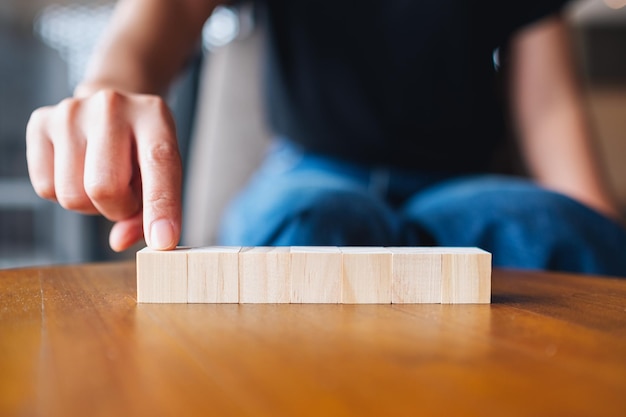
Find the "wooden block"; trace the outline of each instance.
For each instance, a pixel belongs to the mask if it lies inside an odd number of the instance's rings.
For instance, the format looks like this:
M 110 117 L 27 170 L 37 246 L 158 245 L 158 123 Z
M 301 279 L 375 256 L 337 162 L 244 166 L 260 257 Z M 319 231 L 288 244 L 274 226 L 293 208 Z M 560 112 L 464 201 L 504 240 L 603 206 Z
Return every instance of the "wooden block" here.
M 342 303 L 351 304 L 386 304 L 391 303 L 392 254 L 388 249 L 380 247 L 341 247 L 343 262 L 342 297 Z
M 419 247 L 390 248 L 372 247 L 255 247 L 249 248 L 227 247 L 194 248 L 181 248 L 171 251 L 156 251 L 146 248 L 137 252 L 137 300 L 141 303 L 328 303 L 454 303 L 491 303 L 491 254 L 479 248 Z
M 239 303 L 289 303 L 291 290 L 290 273 L 290 247 L 244 247 L 239 253 Z
M 442 249 L 437 247 L 390 247 L 389 249 L 392 253 L 392 303 L 441 303 L 442 297 L 441 293 L 442 285 Z
M 140 303 L 187 303 L 187 260 L 188 248 L 179 248 L 169 251 L 158 251 L 147 248 L 145 248 L 137 252 L 136 258 L 137 274 L 137 301 Z
M 234 247 L 215 246 L 191 249 L 188 253 L 188 303 L 239 303 L 239 266 L 238 255 L 241 247 Z
M 291 247 L 291 303 L 341 303 L 342 271 L 342 251 L 337 247 L 317 247 Z
M 442 248 L 444 251 L 442 255 L 442 303 L 451 304 L 464 303 L 490 303 L 491 299 L 491 254 L 479 248 Z

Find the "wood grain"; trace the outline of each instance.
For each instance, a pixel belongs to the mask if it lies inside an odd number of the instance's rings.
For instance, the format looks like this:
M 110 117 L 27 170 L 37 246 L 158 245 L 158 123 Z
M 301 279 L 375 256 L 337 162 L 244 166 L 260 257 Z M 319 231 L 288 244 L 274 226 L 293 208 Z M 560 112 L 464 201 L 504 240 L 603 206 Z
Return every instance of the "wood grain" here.
M 170 303 L 344 303 L 352 304 L 392 303 L 444 303 L 448 304 L 489 303 L 491 284 L 491 254 L 479 248 L 465 247 L 458 248 L 436 247 L 331 247 L 327 246 L 309 247 L 227 247 L 213 246 L 198 248 L 178 248 L 174 251 L 156 251 L 145 248 L 137 252 L 137 287 L 139 302 Z
M 341 247 L 343 259 L 342 303 L 349 304 L 391 304 L 392 262 L 392 255 L 388 249 L 380 247 Z
M 432 247 L 391 247 L 387 248 L 392 252 L 392 303 L 441 303 L 442 297 L 442 249 Z
M 341 303 L 342 285 L 342 251 L 337 247 L 301 247 L 295 246 L 290 248 L 291 252 L 291 303 Z
M 171 251 L 158 251 L 147 248 L 143 248 L 137 252 L 136 256 L 137 268 L 137 298 L 139 302 L 146 303 L 187 303 L 188 293 L 187 258 L 188 248 L 177 248 Z
M 442 272 L 442 283 L 441 302 L 445 304 L 457 304 L 476 303 L 481 304 L 490 303 L 491 299 L 491 254 L 479 248 L 445 248 L 442 257 L 441 274 Z
M 290 247 L 243 247 L 239 254 L 239 303 L 289 303 L 291 291 L 290 270 Z
M 233 247 L 213 246 L 208 247 L 189 249 L 187 256 L 187 280 L 188 298 L 187 302 L 192 303 L 239 303 L 239 257 L 240 247 Z
M 0 271 L 0 415 L 5 416 L 252 416 L 413 416 L 418 415 L 465 416 L 623 416 L 626 409 L 626 279 L 494 269 L 492 305 L 394 304 L 380 305 L 242 304 L 136 304 L 134 263 L 112 263 Z

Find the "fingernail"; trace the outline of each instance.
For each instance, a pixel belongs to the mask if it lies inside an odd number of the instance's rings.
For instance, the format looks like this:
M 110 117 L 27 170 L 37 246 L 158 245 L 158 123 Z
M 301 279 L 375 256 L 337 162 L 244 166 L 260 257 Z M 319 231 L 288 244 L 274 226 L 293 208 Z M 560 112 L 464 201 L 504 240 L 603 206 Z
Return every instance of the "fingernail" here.
M 155 221 L 151 224 L 150 233 L 150 246 L 154 249 L 161 250 L 170 248 L 174 243 L 174 231 L 172 226 L 170 222 L 164 219 L 159 220 Z

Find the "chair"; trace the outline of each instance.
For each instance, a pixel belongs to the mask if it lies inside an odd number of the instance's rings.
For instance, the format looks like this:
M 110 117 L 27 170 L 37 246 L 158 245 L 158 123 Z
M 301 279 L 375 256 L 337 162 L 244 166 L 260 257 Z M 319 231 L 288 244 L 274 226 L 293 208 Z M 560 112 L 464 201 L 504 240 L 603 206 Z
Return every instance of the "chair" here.
M 183 225 L 181 244 L 192 246 L 212 245 L 216 243 L 220 216 L 228 203 L 243 186 L 260 163 L 268 146 L 271 135 L 265 123 L 260 85 L 263 31 L 256 25 L 249 33 L 210 53 L 203 62 L 200 74 L 196 115 L 188 151 L 184 194 Z

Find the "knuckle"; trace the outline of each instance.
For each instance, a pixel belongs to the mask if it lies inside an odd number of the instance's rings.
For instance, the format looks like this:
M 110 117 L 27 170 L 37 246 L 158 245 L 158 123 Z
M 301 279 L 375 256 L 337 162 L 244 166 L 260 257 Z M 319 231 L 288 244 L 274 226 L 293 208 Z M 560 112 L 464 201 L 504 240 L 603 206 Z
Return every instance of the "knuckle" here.
M 96 123 L 97 126 L 106 126 L 112 123 L 117 123 L 118 119 L 117 115 L 122 111 L 126 97 L 120 92 L 110 89 L 99 90 L 91 99 L 88 112 L 93 116 L 96 116 L 101 123 Z
M 164 100 L 159 96 L 150 94 L 147 94 L 139 96 L 139 100 L 141 101 L 144 106 L 150 107 L 154 109 L 159 109 L 165 107 L 166 107 Z
M 145 95 L 141 97 L 141 104 L 147 109 L 151 112 L 155 114 L 159 119 L 164 120 L 169 122 L 172 118 L 170 109 L 166 102 L 160 96 L 152 95 Z
M 152 165 L 175 164 L 180 164 L 180 157 L 177 145 L 173 143 L 169 142 L 160 142 L 149 147 L 147 151 L 147 163 Z
M 56 137 L 55 132 L 63 137 L 67 137 L 70 136 L 72 127 L 77 119 L 80 102 L 74 99 L 69 98 L 63 100 L 56 106 L 54 116 L 52 123 L 52 134 L 53 139 Z
M 121 93 L 115 90 L 111 89 L 102 89 L 93 96 L 94 100 L 98 102 L 102 107 L 108 109 L 117 107 L 125 100 L 125 96 Z
M 170 213 L 176 210 L 178 206 L 178 198 L 175 192 L 170 192 L 160 191 L 156 191 L 145 196 L 145 201 L 152 212 L 157 213 Z
M 57 199 L 60 205 L 64 208 L 68 210 L 75 211 L 87 211 L 91 208 L 91 204 L 88 198 L 84 194 L 80 193 L 72 193 L 64 192 L 57 194 Z
M 72 98 L 63 99 L 56 107 L 56 110 L 58 114 L 67 119 L 75 116 L 77 111 L 80 104 L 79 100 Z
M 112 201 L 116 199 L 120 195 L 122 191 L 116 182 L 112 181 L 103 181 L 102 180 L 85 184 L 85 191 L 86 193 L 92 201 L 105 202 Z
M 36 180 L 32 179 L 31 182 L 34 190 L 36 194 L 40 197 L 44 199 L 51 200 L 56 200 L 56 195 L 54 185 L 51 181 L 41 180 Z
M 26 145 L 33 145 L 40 142 L 46 134 L 45 132 L 44 117 L 45 112 L 41 109 L 36 109 L 31 115 L 28 121 L 26 128 Z
M 49 112 L 49 107 L 41 107 L 43 108 L 38 108 L 32 112 L 29 118 L 27 125 L 28 129 L 32 129 L 32 128 L 40 126 L 43 122 L 46 114 Z

